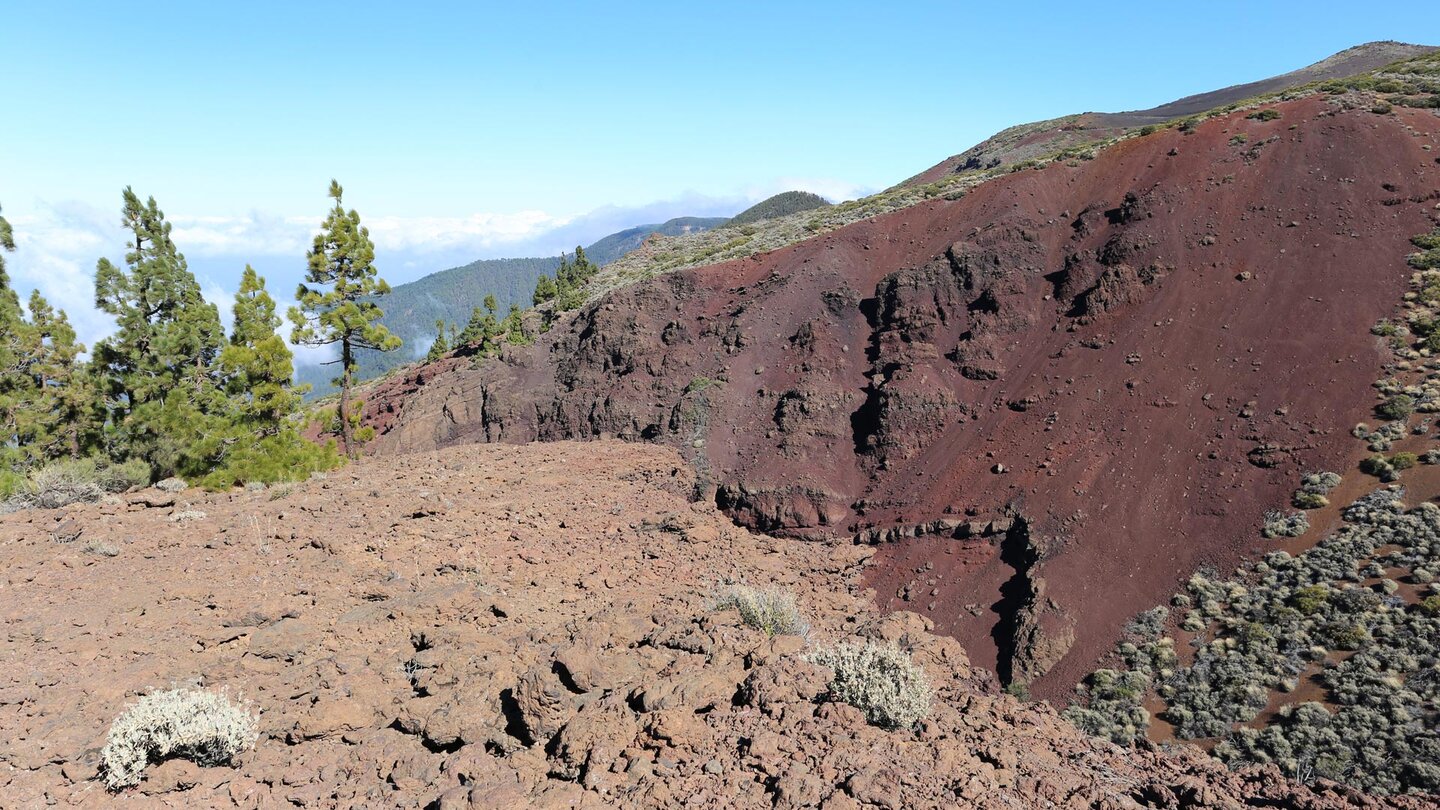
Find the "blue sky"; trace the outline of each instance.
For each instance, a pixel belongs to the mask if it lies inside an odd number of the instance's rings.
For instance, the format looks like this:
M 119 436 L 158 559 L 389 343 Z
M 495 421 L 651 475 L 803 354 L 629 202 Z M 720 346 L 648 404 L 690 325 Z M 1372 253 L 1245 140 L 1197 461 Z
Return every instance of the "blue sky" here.
M 72 310 L 81 305 L 96 256 L 119 254 L 118 193 L 126 183 L 158 200 L 177 225 L 177 240 L 216 297 L 235 284 L 246 260 L 257 265 L 285 295 L 301 270 L 307 230 L 323 216 L 327 181 L 339 177 L 352 204 L 374 225 L 384 274 L 395 284 L 473 257 L 544 253 L 633 224 L 684 214 L 728 214 L 769 193 L 800 186 L 840 199 L 887 187 L 1011 124 L 1081 111 L 1132 109 L 1297 68 L 1354 44 L 1380 38 L 1440 44 L 1440 18 L 1431 1 L 1374 5 L 1308 2 L 1171 4 L 1172 10 L 1046 4 L 888 3 L 415 3 L 144 3 L 16 3 L 6 8 L 0 35 L 3 117 L 0 127 L 0 200 L 22 246 L 8 262 L 21 290 L 36 285 Z M 94 314 L 79 316 L 91 338 L 106 325 Z

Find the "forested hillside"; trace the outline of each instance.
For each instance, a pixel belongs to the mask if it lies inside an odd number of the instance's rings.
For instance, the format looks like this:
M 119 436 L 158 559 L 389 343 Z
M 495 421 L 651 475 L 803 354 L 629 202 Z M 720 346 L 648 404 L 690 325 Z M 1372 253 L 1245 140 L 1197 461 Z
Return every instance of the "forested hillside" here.
M 513 304 L 528 308 L 538 278 L 543 274 L 554 275 L 561 261 L 558 256 L 479 260 L 463 266 L 443 270 L 393 288 L 383 303 L 385 327 L 404 340 L 406 350 L 387 353 L 360 351 L 357 374 L 359 380 L 377 377 L 396 367 L 420 358 L 435 340 L 437 320 L 462 330 L 488 294 L 493 295 L 499 311 L 504 312 Z M 723 218 L 678 217 L 659 224 L 642 225 L 606 236 L 584 249 L 594 264 L 602 266 L 637 248 L 652 235 L 678 236 L 712 229 L 729 221 Z M 297 371 L 298 382 L 311 384 L 311 397 L 333 392 L 334 366 L 301 366 Z
M 738 214 L 726 224 L 730 226 L 738 226 L 814 209 L 827 207 L 832 204 L 820 195 L 803 191 L 786 191 L 768 198 Z

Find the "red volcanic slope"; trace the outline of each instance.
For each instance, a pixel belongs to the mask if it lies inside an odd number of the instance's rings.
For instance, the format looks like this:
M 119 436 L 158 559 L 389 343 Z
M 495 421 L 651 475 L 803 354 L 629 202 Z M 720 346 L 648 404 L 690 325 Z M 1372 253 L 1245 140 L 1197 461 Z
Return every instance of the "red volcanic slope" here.
M 616 291 L 503 363 L 422 370 L 370 395 L 381 404 L 379 453 L 430 448 L 468 441 L 527 441 L 605 435 L 670 442 L 689 454 L 716 501 L 745 525 L 796 535 L 895 539 L 869 574 L 880 602 L 923 611 L 1004 676 L 1033 680 L 1041 695 L 1063 693 L 1106 650 L 1130 615 L 1167 599 L 1177 582 L 1205 563 L 1224 568 L 1263 546 L 1256 527 L 1264 510 L 1282 505 L 1302 471 L 1347 467 L 1345 432 L 1368 412 L 1382 355 L 1368 328 L 1401 300 L 1409 236 L 1429 228 L 1440 192 L 1440 118 L 1405 108 L 1383 116 L 1313 97 L 1275 105 L 1284 117 L 1265 123 L 1238 114 L 1205 122 L 1192 136 L 1168 129 L 1109 148 L 1093 160 L 1016 173 L 983 185 L 962 199 L 922 204 L 753 258 L 682 272 Z

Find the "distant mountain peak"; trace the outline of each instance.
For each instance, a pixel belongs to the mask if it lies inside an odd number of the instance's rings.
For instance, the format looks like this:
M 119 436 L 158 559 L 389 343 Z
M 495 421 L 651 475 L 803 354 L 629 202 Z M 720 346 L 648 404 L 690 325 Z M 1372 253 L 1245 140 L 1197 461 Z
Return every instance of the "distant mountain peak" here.
M 805 191 L 793 190 L 774 195 L 754 205 L 738 214 L 727 223 L 727 227 L 742 225 L 813 209 L 827 207 L 832 204 L 820 195 Z

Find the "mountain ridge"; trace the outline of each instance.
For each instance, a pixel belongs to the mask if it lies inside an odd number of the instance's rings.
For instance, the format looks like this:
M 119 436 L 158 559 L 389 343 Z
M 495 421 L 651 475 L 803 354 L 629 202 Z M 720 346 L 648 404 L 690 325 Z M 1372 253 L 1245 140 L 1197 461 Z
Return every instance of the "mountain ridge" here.
M 1346 49 L 1305 67 L 1263 79 L 1190 95 L 1149 108 L 1115 113 L 1085 112 L 1009 127 L 962 152 L 952 156 L 902 182 L 901 186 L 923 185 L 957 172 L 1010 165 L 1061 148 L 1081 145 L 1111 137 L 1130 128 L 1159 124 L 1202 113 L 1256 96 L 1323 80 L 1345 78 L 1374 71 L 1400 60 L 1437 51 L 1440 47 L 1385 40 L 1365 43 Z

